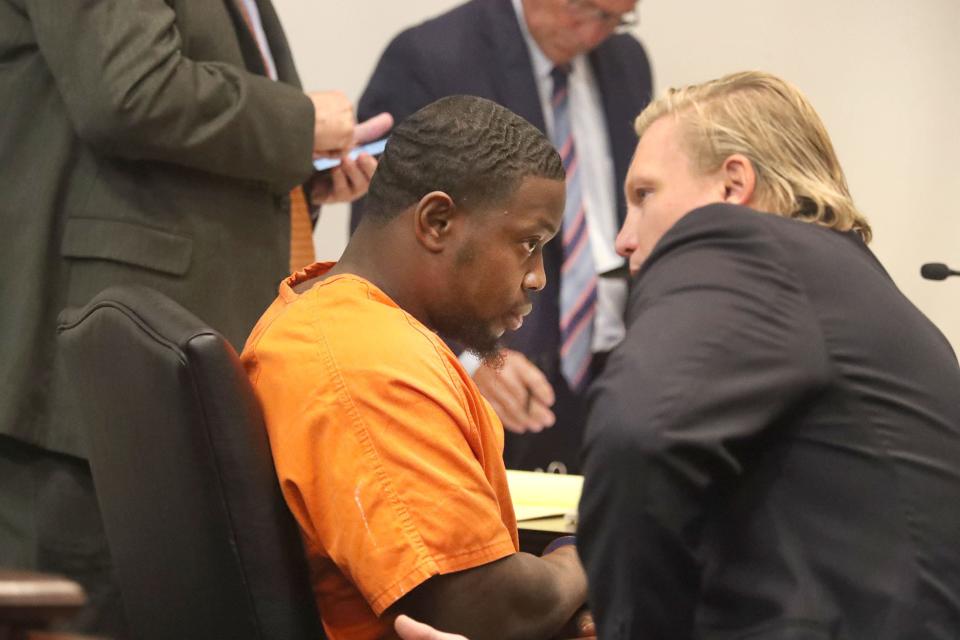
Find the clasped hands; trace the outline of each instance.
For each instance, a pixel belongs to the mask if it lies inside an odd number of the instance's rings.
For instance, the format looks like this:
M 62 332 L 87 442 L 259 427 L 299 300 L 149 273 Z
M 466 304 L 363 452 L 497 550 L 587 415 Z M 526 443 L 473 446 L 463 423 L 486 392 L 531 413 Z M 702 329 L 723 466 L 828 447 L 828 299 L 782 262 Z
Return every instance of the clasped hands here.
M 538 432 L 555 424 L 555 416 L 551 409 L 555 401 L 554 389 L 542 371 L 521 353 L 508 349 L 502 349 L 503 365 L 498 369 L 484 363 L 474 372 L 473 378 L 481 392 L 488 400 L 507 430 L 515 433 Z

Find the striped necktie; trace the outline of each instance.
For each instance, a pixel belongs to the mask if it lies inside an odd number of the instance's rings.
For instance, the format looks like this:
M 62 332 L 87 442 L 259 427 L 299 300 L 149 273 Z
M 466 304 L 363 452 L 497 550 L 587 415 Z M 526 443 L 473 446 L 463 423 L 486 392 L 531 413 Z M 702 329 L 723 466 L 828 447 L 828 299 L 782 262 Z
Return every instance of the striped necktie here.
M 591 250 L 589 232 L 585 211 L 576 150 L 572 134 L 569 106 L 568 82 L 569 68 L 555 67 L 552 72 L 553 88 L 551 100 L 553 115 L 552 143 L 559 149 L 566 175 L 566 204 L 562 226 L 563 259 L 560 280 L 560 296 L 561 370 L 571 390 L 580 392 L 587 382 L 592 354 L 593 320 L 596 312 L 597 278 Z
M 315 257 L 312 233 L 312 224 L 310 218 L 309 210 L 303 188 L 299 186 L 291 190 L 289 199 L 290 221 L 290 259 L 289 268 L 291 272 L 299 270 L 314 262 Z M 255 5 L 251 6 L 243 0 L 234 0 L 234 5 L 242 17 L 251 37 L 256 44 L 268 76 L 277 81 L 275 69 L 271 54 L 266 43 L 261 41 L 251 10 L 256 10 Z

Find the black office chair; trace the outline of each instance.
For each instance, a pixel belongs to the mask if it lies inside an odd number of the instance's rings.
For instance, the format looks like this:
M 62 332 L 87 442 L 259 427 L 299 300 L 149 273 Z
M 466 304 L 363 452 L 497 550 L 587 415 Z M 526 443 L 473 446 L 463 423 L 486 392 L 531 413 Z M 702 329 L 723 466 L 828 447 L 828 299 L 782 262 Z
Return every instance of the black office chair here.
M 259 406 L 233 348 L 215 331 L 163 295 L 147 288 L 126 286 L 107 289 L 82 309 L 62 312 L 57 336 L 80 409 L 96 490 L 132 636 L 143 640 L 315 640 L 324 636 L 308 580 L 305 560 L 295 524 L 282 499 Z

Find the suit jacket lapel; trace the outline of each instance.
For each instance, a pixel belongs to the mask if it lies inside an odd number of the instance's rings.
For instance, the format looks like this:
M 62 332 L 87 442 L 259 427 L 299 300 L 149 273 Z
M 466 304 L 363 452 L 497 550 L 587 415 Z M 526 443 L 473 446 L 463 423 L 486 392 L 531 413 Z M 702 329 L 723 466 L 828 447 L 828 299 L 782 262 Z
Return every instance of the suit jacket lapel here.
M 482 36 L 488 44 L 488 50 L 498 63 L 493 65 L 496 75 L 494 81 L 497 101 L 538 127 L 541 131 L 545 131 L 545 122 L 529 52 L 514 10 L 511 0 L 481 0 L 485 3 L 484 10 L 485 21 L 480 26 Z
M 287 83 L 300 87 L 301 83 L 295 67 L 292 54 L 279 19 L 273 6 L 271 0 L 256 0 L 260 12 L 261 20 L 271 51 L 279 79 Z
M 618 177 L 626 174 L 637 140 L 633 127 L 633 122 L 638 113 L 633 113 L 629 100 L 621 99 L 625 95 L 630 95 L 621 85 L 625 78 L 631 78 L 637 76 L 628 69 L 621 69 L 618 58 L 605 52 L 612 45 L 612 37 L 588 55 L 601 97 L 605 116 L 609 142 L 614 164 L 614 192 L 617 197 L 617 211 L 619 223 L 622 224 L 625 214 L 625 203 L 623 189 Z
M 264 64 L 260 50 L 249 28 L 243 18 L 236 4 L 237 0 L 223 0 L 231 18 L 244 62 L 245 68 L 250 72 L 265 76 L 268 74 Z

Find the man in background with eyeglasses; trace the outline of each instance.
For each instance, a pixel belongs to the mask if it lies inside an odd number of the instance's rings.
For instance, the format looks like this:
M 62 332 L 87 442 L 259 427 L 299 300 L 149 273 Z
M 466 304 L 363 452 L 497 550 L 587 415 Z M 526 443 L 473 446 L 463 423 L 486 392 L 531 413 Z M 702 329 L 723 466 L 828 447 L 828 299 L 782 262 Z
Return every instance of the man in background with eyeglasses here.
M 642 45 L 628 32 L 637 23 L 636 0 L 472 0 L 398 35 L 385 50 L 358 105 L 360 119 L 387 110 L 398 121 L 437 98 L 453 94 L 477 95 L 497 101 L 544 130 L 562 155 L 567 174 L 567 205 L 561 234 L 545 248 L 544 257 L 548 283 L 522 328 L 508 339 L 499 370 L 465 353 L 460 358 L 499 415 L 507 431 L 505 457 L 508 468 L 578 473 L 586 388 L 603 367 L 608 352 L 622 339 L 627 285 L 624 279 L 600 277 L 624 264 L 613 248 L 616 231 L 623 221 L 625 209 L 621 187 L 637 139 L 629 124 L 649 101 L 652 90 L 650 65 Z M 354 208 L 353 227 L 358 223 L 363 203 Z

